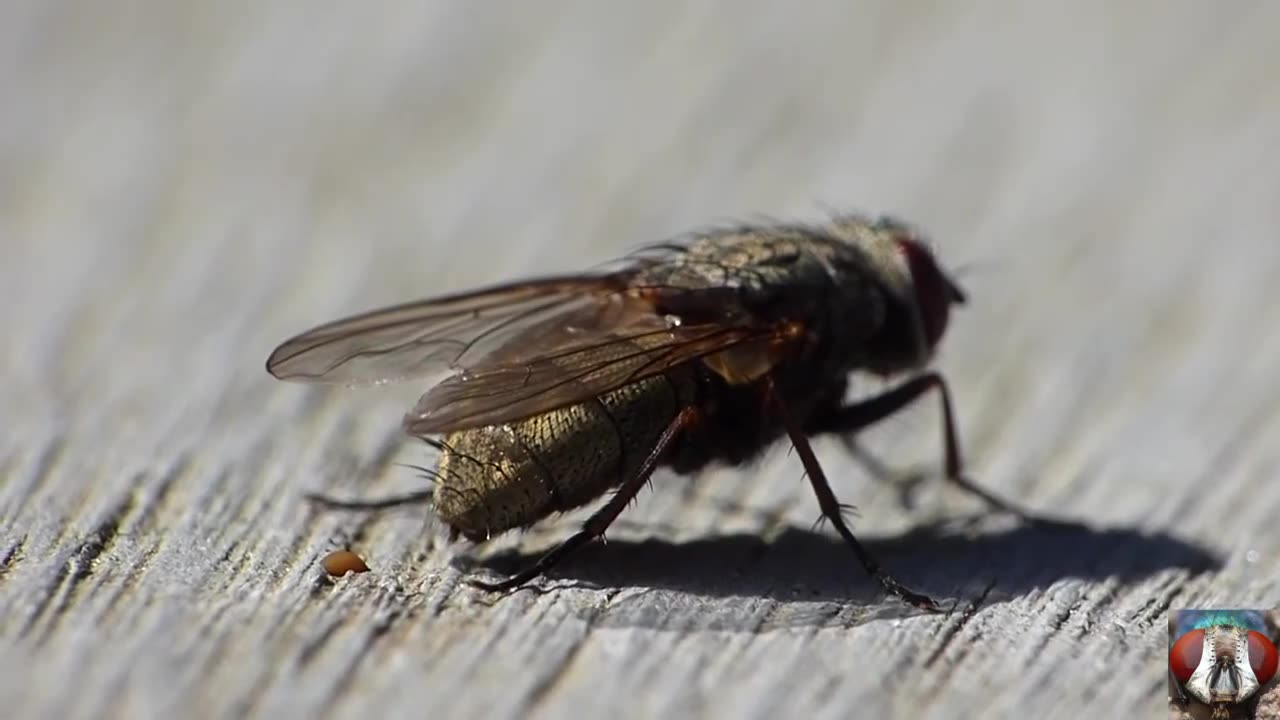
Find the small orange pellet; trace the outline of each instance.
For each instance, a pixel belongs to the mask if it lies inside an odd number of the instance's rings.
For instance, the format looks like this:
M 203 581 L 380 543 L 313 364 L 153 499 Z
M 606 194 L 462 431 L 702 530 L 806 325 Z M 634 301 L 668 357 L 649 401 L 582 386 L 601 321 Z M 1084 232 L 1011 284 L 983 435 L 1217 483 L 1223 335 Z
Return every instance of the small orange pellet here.
M 340 577 L 348 573 L 362 573 L 370 570 L 363 559 L 357 554 L 349 550 L 340 550 L 329 553 L 322 559 L 321 564 L 329 575 L 335 577 Z

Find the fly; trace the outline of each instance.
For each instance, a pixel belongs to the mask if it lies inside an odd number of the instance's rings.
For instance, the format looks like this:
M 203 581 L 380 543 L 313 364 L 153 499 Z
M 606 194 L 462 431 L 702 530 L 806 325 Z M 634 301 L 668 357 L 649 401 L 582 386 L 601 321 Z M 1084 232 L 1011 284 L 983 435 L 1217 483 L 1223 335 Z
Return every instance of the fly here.
M 1234 708 L 1242 707 L 1251 718 L 1259 691 L 1275 677 L 1280 660 L 1274 641 L 1274 628 L 1269 625 L 1263 612 L 1255 610 L 1181 610 L 1171 616 L 1169 666 L 1180 705 L 1188 705 L 1193 698 L 1210 708 L 1211 717 L 1217 720 L 1232 717 Z
M 316 327 L 279 345 L 267 362 L 268 371 L 281 380 L 352 385 L 405 381 L 443 375 L 403 419 L 405 431 L 439 448 L 434 490 L 380 501 L 329 504 L 357 508 L 377 508 L 427 499 L 453 535 L 479 542 L 614 493 L 577 531 L 524 570 L 498 583 L 470 583 L 491 592 L 516 588 L 543 574 L 574 550 L 601 536 L 660 466 L 687 475 L 714 463 L 743 466 L 784 436 L 793 444 L 822 511 L 865 569 L 886 591 L 919 608 L 937 610 L 936 602 L 896 581 L 854 537 L 808 438 L 832 433 L 848 437 L 902 409 L 932 389 L 940 397 L 946 478 L 1001 511 L 1025 514 L 971 482 L 965 475 L 948 387 L 942 375 L 927 368 L 946 329 L 952 306 L 965 303 L 965 292 L 939 265 L 923 236 L 898 220 L 844 215 L 820 224 L 783 223 L 714 229 L 632 253 L 611 270 L 531 279 L 385 308 Z M 859 402 L 845 402 L 849 376 L 856 372 L 903 379 L 895 388 Z

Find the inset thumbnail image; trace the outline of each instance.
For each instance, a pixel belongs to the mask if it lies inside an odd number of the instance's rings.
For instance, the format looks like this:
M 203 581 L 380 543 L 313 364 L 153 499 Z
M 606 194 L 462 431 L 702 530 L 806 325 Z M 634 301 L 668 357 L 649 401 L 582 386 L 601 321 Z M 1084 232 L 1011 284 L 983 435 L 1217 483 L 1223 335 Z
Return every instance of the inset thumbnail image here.
M 1280 658 L 1276 649 L 1280 641 L 1280 610 L 1220 609 L 1179 609 L 1170 611 L 1168 669 L 1170 717 L 1177 720 L 1191 719 L 1198 720 L 1280 720 L 1280 683 L 1275 682 Z

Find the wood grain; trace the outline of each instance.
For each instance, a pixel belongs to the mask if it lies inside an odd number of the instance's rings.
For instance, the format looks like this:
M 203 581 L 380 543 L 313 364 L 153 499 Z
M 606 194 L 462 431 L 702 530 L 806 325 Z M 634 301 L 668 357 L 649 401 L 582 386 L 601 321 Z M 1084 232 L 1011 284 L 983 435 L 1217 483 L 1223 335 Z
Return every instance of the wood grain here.
M 1280 5 L 1262 2 L 908 5 L 896 3 L 329 3 L 19 0 L 0 7 L 0 330 L 0 693 L 7 717 L 671 717 L 766 718 L 1145 717 L 1166 703 L 1164 617 L 1171 606 L 1280 606 L 1276 473 L 1280 463 L 1280 289 Z M 861 574 L 830 531 L 810 531 L 818 512 L 794 457 L 781 447 L 758 466 L 685 478 L 661 475 L 609 535 L 538 587 L 496 602 L 459 583 L 465 572 L 512 568 L 573 530 L 579 513 L 477 553 L 446 542 L 429 514 L 411 508 L 378 515 L 316 512 L 302 500 L 312 490 L 359 498 L 419 488 L 408 464 L 430 459 L 422 444 L 401 441 L 397 423 L 423 387 L 323 390 L 272 381 L 262 365 L 273 346 L 296 331 L 350 312 L 520 275 L 582 268 L 698 225 L 757 215 L 815 219 L 832 207 L 898 215 L 926 229 L 973 299 L 954 322 L 938 364 L 952 381 L 967 459 L 984 485 L 1079 525 L 1047 530 L 972 514 L 980 508 L 939 481 L 938 410 L 929 402 L 859 440 L 896 473 L 927 472 L 910 508 L 891 484 L 875 482 L 839 441 L 816 444 L 841 499 L 858 507 L 854 529 L 903 581 L 959 604 L 949 617 L 906 617 Z M 358 550 L 372 571 L 329 582 L 319 560 L 340 546 Z

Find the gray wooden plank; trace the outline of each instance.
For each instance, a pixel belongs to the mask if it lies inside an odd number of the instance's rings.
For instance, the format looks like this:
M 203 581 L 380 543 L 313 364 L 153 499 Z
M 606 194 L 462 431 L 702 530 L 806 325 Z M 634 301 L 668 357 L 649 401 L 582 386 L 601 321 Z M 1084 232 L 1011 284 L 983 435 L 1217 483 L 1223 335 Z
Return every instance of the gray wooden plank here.
M 1279 539 L 1271 487 L 1280 454 L 1276 383 L 1280 198 L 1280 8 L 1271 3 L 989 4 L 969 9 L 881 3 L 530 4 L 96 3 L 11 1 L 0 8 L 0 228 L 4 383 L 0 387 L 0 694 L 11 717 L 562 717 L 574 712 L 626 717 L 1062 717 L 1135 715 L 1163 702 L 1164 615 L 1171 606 L 1278 606 Z M 662 474 L 611 534 L 544 585 L 494 604 L 459 583 L 470 561 L 426 513 L 324 514 L 306 508 L 304 491 L 375 494 L 416 487 L 406 464 L 428 455 L 398 436 L 398 419 L 420 387 L 330 392 L 273 382 L 261 363 L 285 335 L 347 312 L 517 275 L 583 267 L 700 224 L 755 215 L 814 218 L 830 207 L 894 213 L 926 227 L 974 296 L 947 337 L 939 363 L 951 379 L 973 474 L 1001 493 L 1085 524 L 1078 530 L 1039 530 L 991 519 L 966 528 L 947 521 L 977 508 L 939 482 L 926 483 L 911 510 L 831 441 L 817 446 L 842 498 L 859 506 L 856 530 L 900 577 L 934 594 L 966 600 L 995 587 L 972 616 L 906 617 L 877 594 L 829 534 L 808 532 L 817 512 L 794 458 L 779 447 L 755 468 L 710 471 L 695 481 Z M 892 468 L 937 470 L 936 410 L 925 405 L 863 438 Z M 494 561 L 507 568 L 572 530 L 578 514 L 497 544 Z M 317 564 L 329 549 L 351 544 L 374 570 L 329 584 Z

